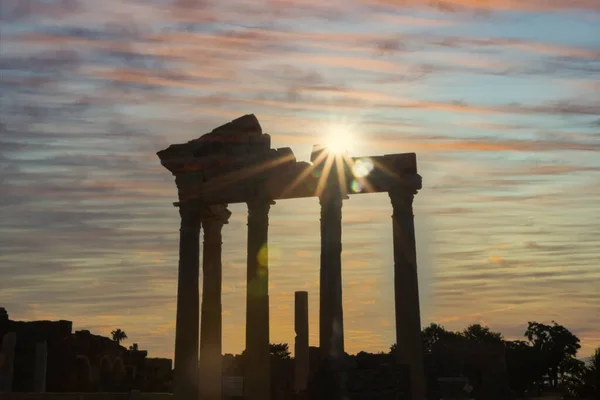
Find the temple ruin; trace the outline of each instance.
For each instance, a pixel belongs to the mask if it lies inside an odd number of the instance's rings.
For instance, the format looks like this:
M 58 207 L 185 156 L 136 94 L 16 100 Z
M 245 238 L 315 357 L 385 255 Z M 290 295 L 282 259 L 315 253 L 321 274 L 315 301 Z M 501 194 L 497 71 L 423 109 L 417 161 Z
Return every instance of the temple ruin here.
M 268 212 L 278 199 L 318 197 L 321 207 L 321 241 L 319 311 L 319 345 L 323 363 L 332 374 L 330 392 L 333 398 L 343 398 L 344 376 L 342 362 L 344 351 L 342 296 L 341 234 L 343 200 L 354 194 L 388 192 L 392 205 L 397 362 L 408 366 L 410 373 L 410 389 L 413 400 L 424 399 L 425 395 L 413 212 L 412 207 L 414 196 L 421 187 L 421 178 L 417 173 L 416 155 L 411 153 L 366 157 L 350 157 L 329 153 L 325 147 L 314 146 L 310 162 L 298 162 L 290 148 L 271 149 L 270 135 L 264 133 L 255 115 L 245 115 L 187 143 L 173 145 L 157 153 L 163 166 L 175 176 L 179 201 L 175 203 L 181 216 L 175 350 L 175 395 L 180 399 L 221 399 L 221 350 L 222 312 L 221 308 L 222 250 L 221 233 L 231 214 L 226 205 L 234 203 L 246 203 L 248 207 L 246 325 L 246 375 L 244 381 L 245 399 L 264 400 L 270 398 L 269 340 L 268 245 Z M 204 249 L 202 261 L 203 285 L 201 306 L 199 299 L 200 231 L 204 228 Z M 297 333 L 304 338 L 303 328 L 296 327 Z

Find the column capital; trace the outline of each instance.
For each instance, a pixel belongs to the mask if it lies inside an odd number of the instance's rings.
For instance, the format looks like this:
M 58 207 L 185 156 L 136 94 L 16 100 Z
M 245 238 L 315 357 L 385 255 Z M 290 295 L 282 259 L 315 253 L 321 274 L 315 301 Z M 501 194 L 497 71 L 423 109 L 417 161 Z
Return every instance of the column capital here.
M 262 197 L 256 197 L 251 199 L 246 202 L 247 203 L 248 211 L 250 216 L 259 215 L 268 215 L 271 205 L 275 205 L 275 201 L 268 198 Z
M 211 205 L 204 208 L 200 216 L 200 220 L 204 231 L 204 235 L 205 255 L 208 248 L 211 248 L 216 245 L 220 246 L 222 243 L 222 239 L 221 232 L 224 224 L 227 224 L 232 212 L 227 209 L 227 205 L 222 204 L 220 205 Z
M 318 198 L 319 198 L 319 202 L 321 206 L 328 204 L 336 204 L 342 207 L 342 201 L 349 199 L 348 195 L 344 194 L 337 188 L 327 189 L 322 191 Z
M 412 207 L 414 197 L 422 187 L 422 177 L 418 174 L 404 176 L 402 181 L 392 188 L 390 189 L 388 193 L 395 211 L 402 207 Z
M 204 228 L 206 229 L 210 226 L 217 225 L 221 225 L 228 224 L 229 219 L 232 213 L 227 209 L 227 204 L 219 204 L 217 205 L 208 205 L 202 206 L 199 214 L 199 218 Z
M 181 219 L 181 230 L 189 229 L 196 230 L 200 229 L 200 223 L 201 207 L 197 203 L 189 202 L 182 202 L 177 205 Z

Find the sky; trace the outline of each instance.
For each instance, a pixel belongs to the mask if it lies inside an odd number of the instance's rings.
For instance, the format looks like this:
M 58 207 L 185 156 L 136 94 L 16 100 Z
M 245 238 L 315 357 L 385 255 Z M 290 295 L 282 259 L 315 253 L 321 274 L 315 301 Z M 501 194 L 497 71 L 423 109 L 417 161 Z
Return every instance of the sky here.
M 104 335 L 119 327 L 152 356 L 173 357 L 179 220 L 174 177 L 160 165 L 156 152 L 174 143 L 187 142 L 243 114 L 254 113 L 275 147 L 291 147 L 299 160 L 309 161 L 311 146 L 340 126 L 352 157 L 415 151 L 424 188 L 414 197 L 422 325 L 436 322 L 456 331 L 479 322 L 511 339 L 522 339 L 528 321 L 562 323 L 582 340 L 581 357 L 600 345 L 600 7 L 598 0 L 446 0 L 218 1 L 190 0 L 4 0 L 1 5 L 0 116 L 0 303 L 14 320 L 68 319 L 75 327 Z M 385 194 L 354 195 L 343 204 L 343 301 L 346 352 L 387 351 L 395 340 L 391 203 Z M 315 198 L 279 201 L 271 208 L 269 229 L 271 341 L 293 343 L 293 291 L 309 292 L 310 345 L 318 346 L 319 206 Z M 246 205 L 231 204 L 232 217 L 223 230 L 223 352 L 238 353 L 244 348 L 245 317 Z

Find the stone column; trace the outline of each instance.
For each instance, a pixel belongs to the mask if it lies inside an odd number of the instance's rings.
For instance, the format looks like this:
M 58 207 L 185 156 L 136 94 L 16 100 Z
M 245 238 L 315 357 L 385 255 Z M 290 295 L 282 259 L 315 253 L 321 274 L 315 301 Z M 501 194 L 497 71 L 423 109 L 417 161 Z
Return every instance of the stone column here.
M 174 393 L 178 400 L 196 400 L 198 396 L 198 349 L 199 327 L 199 246 L 200 224 L 200 205 L 192 203 L 180 203 L 179 210 L 181 218 L 177 302 L 175 350 Z
M 320 196 L 321 212 L 321 243 L 320 276 L 320 300 L 319 333 L 322 374 L 331 374 L 331 377 L 325 380 L 328 387 L 323 389 L 322 397 L 327 397 L 333 399 L 340 399 L 344 392 L 345 383 L 341 372 L 344 354 L 344 338 L 342 298 L 341 256 L 342 246 L 341 238 L 342 234 L 342 202 L 343 196 L 335 189 L 327 190 Z
M 254 199 L 248 203 L 247 289 L 246 330 L 245 378 L 244 383 L 245 398 L 249 400 L 268 400 L 270 396 L 270 363 L 269 340 L 269 308 L 268 285 L 268 214 L 272 201 L 264 199 Z
M 3 335 L 1 356 L 2 362 L 0 362 L 0 393 L 12 392 L 12 387 L 14 372 L 14 359 L 17 339 L 16 332 L 9 332 Z
M 404 183 L 393 189 L 389 193 L 393 208 L 394 281 L 395 297 L 396 329 L 397 361 L 401 364 L 408 365 L 410 372 L 410 380 L 412 399 L 417 400 L 426 399 L 426 385 L 424 373 L 418 284 L 413 205 L 414 196 L 421 187 L 421 177 L 416 174 L 407 178 Z
M 47 341 L 42 341 L 37 343 L 36 344 L 35 356 L 34 375 L 34 392 L 42 393 L 46 391 L 46 383 L 47 361 Z
M 308 308 L 308 293 L 304 291 L 295 291 L 295 344 L 294 348 L 295 364 L 295 389 L 296 393 L 304 393 L 307 389 L 309 369 L 309 331 Z
M 202 220 L 202 225 L 204 229 L 203 264 L 203 283 L 201 313 L 200 354 L 199 368 L 200 390 L 200 400 L 221 400 L 222 364 L 221 352 L 222 348 L 222 307 L 221 298 L 222 276 L 222 226 L 227 223 L 231 213 L 223 204 L 207 207 L 207 213 L 203 213 Z

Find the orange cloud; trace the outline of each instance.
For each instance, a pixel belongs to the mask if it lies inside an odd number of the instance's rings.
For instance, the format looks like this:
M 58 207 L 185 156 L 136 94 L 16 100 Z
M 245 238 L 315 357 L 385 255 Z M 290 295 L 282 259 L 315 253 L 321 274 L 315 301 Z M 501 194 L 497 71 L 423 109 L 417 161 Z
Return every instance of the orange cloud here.
M 503 267 L 506 266 L 506 261 L 503 257 L 495 256 L 491 256 L 490 258 L 489 256 L 489 261 L 499 265 Z

